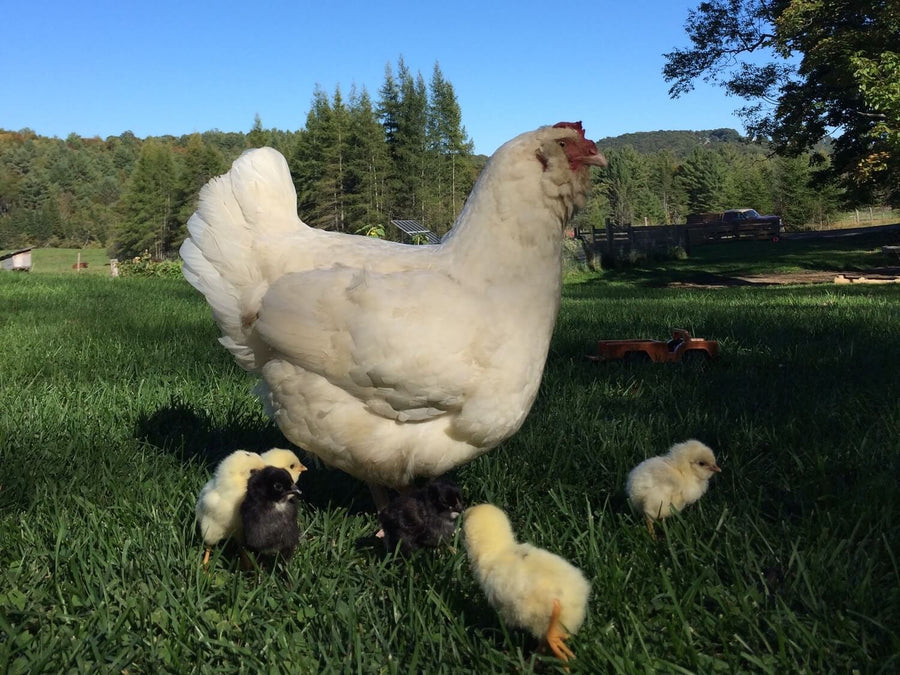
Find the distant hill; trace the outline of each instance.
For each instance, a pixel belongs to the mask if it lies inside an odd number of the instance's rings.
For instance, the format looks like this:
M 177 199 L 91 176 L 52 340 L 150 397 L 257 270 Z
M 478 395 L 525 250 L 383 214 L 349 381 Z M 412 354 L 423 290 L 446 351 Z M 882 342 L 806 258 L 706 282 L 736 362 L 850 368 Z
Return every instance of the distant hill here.
M 736 130 L 728 128 L 696 131 L 684 130 L 655 131 L 630 133 L 598 140 L 597 145 L 602 150 L 618 149 L 629 146 L 641 154 L 652 154 L 666 149 L 680 158 L 686 157 L 698 146 L 706 147 L 729 144 L 741 145 L 745 148 L 754 147 L 762 149 L 760 145 L 752 144 Z

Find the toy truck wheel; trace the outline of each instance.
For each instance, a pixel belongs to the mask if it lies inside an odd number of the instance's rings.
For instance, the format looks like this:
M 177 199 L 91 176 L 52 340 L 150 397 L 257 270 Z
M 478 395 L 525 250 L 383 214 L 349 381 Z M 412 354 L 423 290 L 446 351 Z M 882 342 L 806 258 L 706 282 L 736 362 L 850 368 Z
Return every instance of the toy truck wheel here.
M 705 366 L 709 358 L 709 354 L 705 350 L 697 349 L 692 349 L 685 352 L 682 357 L 682 360 L 685 364 L 693 366 Z

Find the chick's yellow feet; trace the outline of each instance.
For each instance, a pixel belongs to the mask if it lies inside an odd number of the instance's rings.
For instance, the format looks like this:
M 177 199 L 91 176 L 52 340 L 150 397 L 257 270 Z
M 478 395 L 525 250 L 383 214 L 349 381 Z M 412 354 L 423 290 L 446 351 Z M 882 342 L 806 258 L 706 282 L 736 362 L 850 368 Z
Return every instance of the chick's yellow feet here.
M 565 662 L 574 657 L 572 650 L 565 644 L 565 640 L 570 636 L 563 628 L 559 621 L 559 616 L 561 612 L 561 606 L 559 600 L 554 600 L 554 605 L 545 639 L 547 645 L 557 658 Z
M 209 570 L 208 569 L 209 560 L 211 555 L 211 548 L 206 548 L 204 556 L 202 561 L 202 565 L 205 569 Z
M 655 541 L 658 539 L 655 529 L 653 520 L 649 516 L 645 516 L 645 520 L 648 531 L 652 539 Z

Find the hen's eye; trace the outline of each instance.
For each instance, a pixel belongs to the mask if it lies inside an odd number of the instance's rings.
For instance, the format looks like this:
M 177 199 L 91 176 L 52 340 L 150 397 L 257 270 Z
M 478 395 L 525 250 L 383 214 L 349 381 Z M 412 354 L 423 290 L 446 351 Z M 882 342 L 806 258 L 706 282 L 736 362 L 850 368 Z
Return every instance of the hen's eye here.
M 565 148 L 567 144 L 566 145 L 566 141 L 562 140 L 560 140 L 559 142 L 558 140 L 558 144 L 561 148 Z

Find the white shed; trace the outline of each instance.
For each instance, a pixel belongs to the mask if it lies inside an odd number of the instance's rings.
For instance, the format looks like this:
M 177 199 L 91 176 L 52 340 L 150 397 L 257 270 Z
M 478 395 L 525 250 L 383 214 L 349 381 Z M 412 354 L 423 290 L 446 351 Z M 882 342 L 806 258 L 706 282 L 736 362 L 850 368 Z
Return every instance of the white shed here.
M 32 248 L 27 248 L 0 255 L 0 267 L 4 270 L 29 271 L 32 265 L 31 256 Z

